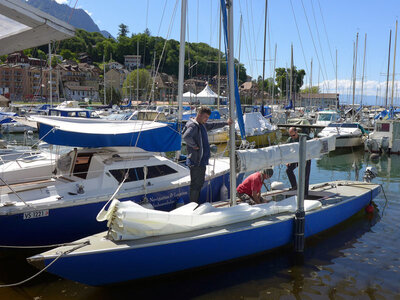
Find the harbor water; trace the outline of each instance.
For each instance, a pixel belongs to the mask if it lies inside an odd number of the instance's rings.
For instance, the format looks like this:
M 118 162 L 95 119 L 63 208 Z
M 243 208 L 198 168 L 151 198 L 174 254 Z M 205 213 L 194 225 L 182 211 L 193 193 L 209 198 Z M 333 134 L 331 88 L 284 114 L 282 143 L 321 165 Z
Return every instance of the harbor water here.
M 84 285 L 44 273 L 21 285 L 0 289 L 0 299 L 151 299 L 400 299 L 400 234 L 398 222 L 400 218 L 400 156 L 383 156 L 373 159 L 361 149 L 345 151 L 336 151 L 317 160 L 312 161 L 310 184 L 340 179 L 361 180 L 366 166 L 376 166 L 379 175 L 373 182 L 382 184 L 383 192 L 374 201 L 374 214 L 368 214 L 363 210 L 345 222 L 332 229 L 306 240 L 304 255 L 300 256 L 294 254 L 292 245 L 231 262 L 165 276 L 104 287 L 93 287 Z M 41 250 L 7 249 L 0 249 L 0 284 L 19 282 L 37 273 L 37 269 L 26 263 L 25 258 Z M 282 181 L 289 187 L 284 166 L 276 167 L 272 181 Z

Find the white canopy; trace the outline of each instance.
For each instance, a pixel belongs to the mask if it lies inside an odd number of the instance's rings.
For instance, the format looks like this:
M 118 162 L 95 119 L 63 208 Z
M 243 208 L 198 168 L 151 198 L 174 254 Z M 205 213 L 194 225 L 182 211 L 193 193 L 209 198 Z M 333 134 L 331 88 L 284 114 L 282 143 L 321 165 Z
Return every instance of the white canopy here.
M 218 98 L 218 96 L 219 95 L 212 91 L 213 90 L 209 87 L 208 83 L 205 88 L 199 93 L 196 96 L 198 101 L 202 104 L 210 105 L 214 105 L 216 102 Z M 219 98 L 222 99 L 226 99 L 226 97 L 222 97 L 220 96 Z
M 8 54 L 17 51 L 46 44 L 52 41 L 57 41 L 73 37 L 75 34 L 75 28 L 72 26 L 49 15 L 21 1 L 15 0 L 0 0 L 0 55 Z

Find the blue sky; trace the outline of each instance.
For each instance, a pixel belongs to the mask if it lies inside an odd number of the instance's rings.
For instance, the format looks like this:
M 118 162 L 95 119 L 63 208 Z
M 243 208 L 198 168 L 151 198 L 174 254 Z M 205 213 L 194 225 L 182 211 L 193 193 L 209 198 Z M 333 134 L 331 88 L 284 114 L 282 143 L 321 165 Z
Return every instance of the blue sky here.
M 369 95 L 371 99 L 378 93 L 385 97 L 389 36 L 389 30 L 392 29 L 392 44 L 390 73 L 393 72 L 394 39 L 396 20 L 400 14 L 400 2 L 396 0 L 334 0 L 268 0 L 268 20 L 266 77 L 270 77 L 272 73 L 275 43 L 277 47 L 276 67 L 290 67 L 290 48 L 292 43 L 294 48 L 294 65 L 305 70 L 307 74 L 305 80 L 309 83 L 310 63 L 313 59 L 312 85 L 320 84 L 322 91 L 335 92 L 335 81 L 336 49 L 338 60 L 338 92 L 342 95 L 341 99 L 349 99 L 352 92 L 353 46 L 359 32 L 357 68 L 356 94 L 361 94 L 361 82 L 363 65 L 364 39 L 367 33 L 364 79 L 364 95 Z M 101 29 L 109 31 L 112 35 L 117 36 L 119 24 L 124 23 L 129 27 L 130 33 L 140 33 L 148 26 L 152 34 L 179 40 L 180 20 L 180 0 L 116 0 L 112 1 L 98 0 L 56 0 L 60 2 L 86 10 Z M 234 0 L 235 57 L 238 57 L 239 26 L 240 14 L 243 19 L 241 50 L 240 60 L 245 66 L 249 75 L 255 78 L 262 74 L 263 36 L 265 0 Z M 188 0 L 188 31 L 186 39 L 190 42 L 207 42 L 218 49 L 219 0 Z M 400 89 L 399 71 L 397 71 L 396 83 Z M 392 76 L 390 74 L 389 94 L 391 94 Z M 394 97 L 398 99 L 396 85 Z M 399 60 L 396 70 L 400 68 Z M 396 53 L 400 47 L 399 43 Z

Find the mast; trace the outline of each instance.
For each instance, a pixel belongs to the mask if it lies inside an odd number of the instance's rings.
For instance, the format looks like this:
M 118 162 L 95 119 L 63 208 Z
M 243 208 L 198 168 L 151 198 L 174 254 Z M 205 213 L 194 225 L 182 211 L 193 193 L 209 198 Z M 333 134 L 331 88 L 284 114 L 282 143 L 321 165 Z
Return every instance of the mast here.
M 388 59 L 387 77 L 386 83 L 386 87 L 385 104 L 385 108 L 387 108 L 388 94 L 389 75 L 390 62 L 390 58 L 391 42 L 391 33 L 392 31 L 390 30 L 389 40 L 389 44 Z
M 394 59 L 393 66 L 392 84 L 391 101 L 391 106 L 392 108 L 394 103 L 393 99 L 394 91 L 395 73 L 396 54 L 397 38 L 397 34 L 398 20 L 396 20 L 395 35 L 395 41 L 393 59 Z
M 103 73 L 104 89 L 104 105 L 106 105 L 106 75 L 105 60 L 105 54 L 103 54 Z
M 139 69 L 140 61 L 137 61 L 137 66 L 136 71 L 137 69 L 136 84 L 136 101 L 137 107 L 138 109 L 139 99 Z M 139 39 L 138 37 L 137 44 L 137 55 L 139 58 Z
M 181 25 L 180 38 L 179 61 L 178 86 L 178 131 L 181 132 L 182 118 L 182 109 L 183 93 L 184 71 L 185 48 L 185 38 L 186 20 L 187 0 L 182 0 L 181 7 Z M 180 151 L 176 151 L 176 158 L 178 159 L 180 155 Z
M 239 35 L 239 47 L 238 60 L 237 75 L 237 79 L 239 82 L 240 68 L 240 60 L 241 46 L 241 42 L 242 26 L 242 14 L 240 17 Z
M 312 76 L 313 62 L 311 58 L 310 69 L 310 82 L 309 97 L 309 104 L 311 107 L 311 101 L 312 85 Z
M 222 9 L 220 6 L 220 13 L 219 32 L 219 43 L 218 62 L 218 85 L 217 92 L 218 96 L 217 101 L 217 109 L 219 112 L 220 106 L 220 85 L 221 67 L 221 40 L 222 22 Z
M 363 90 L 364 80 L 365 68 L 365 64 L 366 48 L 367 34 L 365 34 L 364 50 L 363 63 L 362 77 L 361 88 L 361 97 L 360 104 L 364 103 L 363 102 Z
M 264 90 L 265 72 L 265 65 L 266 47 L 266 36 L 267 20 L 267 16 L 268 0 L 266 0 L 265 3 L 265 9 L 264 28 L 264 39 L 263 58 L 263 67 L 262 84 L 262 88 L 261 92 L 262 96 L 261 107 L 261 112 L 263 116 L 264 114 Z
M 277 48 L 277 44 L 275 44 L 274 61 L 273 73 L 272 90 L 272 104 L 276 104 L 274 103 L 275 89 L 275 76 L 276 60 Z
M 52 71 L 51 58 L 52 60 L 51 53 L 51 41 L 48 45 L 49 55 L 49 92 L 50 104 L 50 108 L 52 105 Z
M 352 121 L 354 117 L 354 110 L 355 94 L 356 76 L 357 61 L 358 43 L 358 37 L 359 33 L 357 31 L 356 39 L 356 43 L 354 55 L 353 68 L 353 88 L 352 105 Z
M 227 48 L 228 56 L 229 85 L 229 116 L 233 122 L 235 119 L 235 95 L 234 84 L 235 86 L 234 77 L 234 51 L 233 32 L 233 0 L 227 0 L 226 4 L 228 15 L 228 50 Z M 236 205 L 236 177 L 235 170 L 236 166 L 235 149 L 235 126 L 231 125 L 229 128 L 229 144 L 230 166 L 230 193 L 231 205 Z
M 292 100 L 293 107 L 293 111 L 294 109 L 295 111 L 294 100 L 292 96 L 293 88 L 293 44 L 291 44 L 291 61 L 290 78 L 290 88 L 289 92 L 290 94 L 290 98 L 288 99 Z
M 337 82 L 337 69 L 338 65 L 337 60 L 337 48 L 336 51 L 336 64 L 335 68 L 336 82 L 336 91 L 337 103 L 336 107 L 339 108 L 339 103 L 338 92 L 337 85 L 338 87 Z

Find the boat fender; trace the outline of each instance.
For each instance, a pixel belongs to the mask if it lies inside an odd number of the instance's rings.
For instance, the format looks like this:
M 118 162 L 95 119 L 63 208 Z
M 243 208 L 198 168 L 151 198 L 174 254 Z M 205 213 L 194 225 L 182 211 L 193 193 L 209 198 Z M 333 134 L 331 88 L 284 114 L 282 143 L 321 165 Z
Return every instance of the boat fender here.
M 271 190 L 281 190 L 285 189 L 285 187 L 283 183 L 278 181 L 273 181 L 271 184 Z
M 366 206 L 365 209 L 365 210 L 367 214 L 372 214 L 374 212 L 374 208 L 372 204 L 370 204 Z
M 220 189 L 220 201 L 227 201 L 228 199 L 228 190 L 225 184 L 223 183 Z

